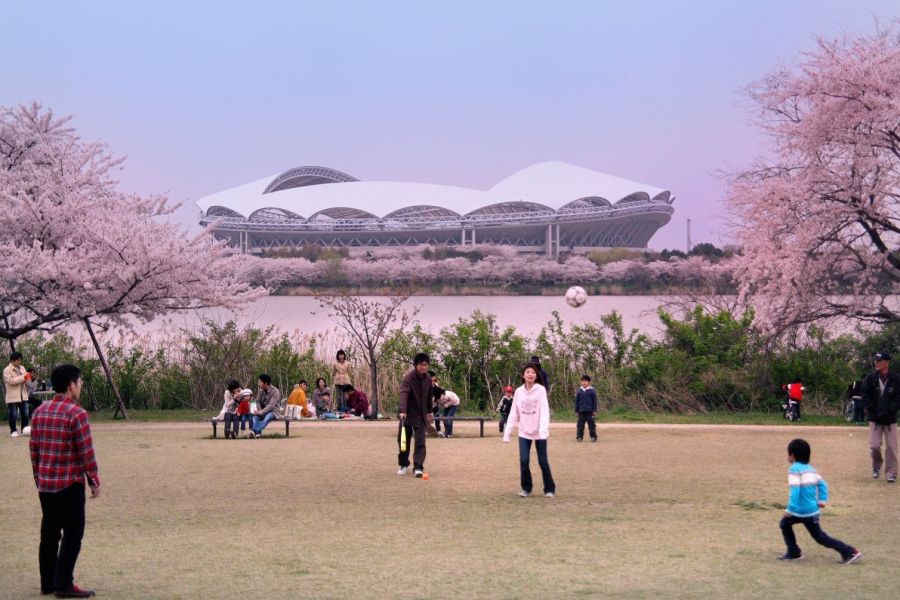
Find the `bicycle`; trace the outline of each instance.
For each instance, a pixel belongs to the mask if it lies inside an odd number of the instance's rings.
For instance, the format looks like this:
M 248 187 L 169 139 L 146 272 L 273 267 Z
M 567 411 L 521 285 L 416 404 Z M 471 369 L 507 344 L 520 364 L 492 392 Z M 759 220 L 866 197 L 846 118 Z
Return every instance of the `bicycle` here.
M 858 410 L 861 416 L 865 412 L 861 407 L 857 409 L 858 403 L 862 403 L 862 398 L 859 396 L 854 396 L 845 404 L 844 411 L 844 417 L 847 422 L 857 422 L 855 418 L 857 415 Z
M 792 399 L 788 398 L 786 404 L 782 404 L 783 412 L 783 418 L 787 419 L 792 422 L 800 419 L 800 411 L 799 402 Z

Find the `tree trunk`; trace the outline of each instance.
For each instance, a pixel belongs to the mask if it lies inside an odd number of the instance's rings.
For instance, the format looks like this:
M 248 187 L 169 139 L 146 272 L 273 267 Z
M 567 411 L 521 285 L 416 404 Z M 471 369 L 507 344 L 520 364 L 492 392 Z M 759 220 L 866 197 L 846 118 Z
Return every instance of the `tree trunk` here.
M 379 404 L 377 384 L 377 363 L 375 357 L 370 355 L 369 361 L 370 371 L 370 381 L 372 397 L 372 413 L 375 420 L 377 420 L 378 416 Z
M 86 316 L 83 320 L 94 346 L 115 397 L 117 406 L 113 417 L 116 417 L 121 413 L 123 418 L 127 420 L 128 418 L 126 407 L 119 391 L 113 379 L 108 363 L 95 335 L 89 320 Z
M 9 338 L 8 341 L 10 345 L 10 351 L 12 352 L 16 352 L 16 350 L 15 343 L 13 338 Z M 9 317 L 4 316 L 4 323 L 6 328 L 10 330 L 10 324 L 8 318 Z

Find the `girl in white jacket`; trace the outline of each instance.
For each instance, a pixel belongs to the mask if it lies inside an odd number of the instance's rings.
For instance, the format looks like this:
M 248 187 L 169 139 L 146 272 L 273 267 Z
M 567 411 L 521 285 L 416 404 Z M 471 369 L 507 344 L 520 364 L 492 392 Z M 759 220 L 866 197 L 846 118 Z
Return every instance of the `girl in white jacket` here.
M 524 367 L 522 374 L 523 384 L 515 392 L 510 413 L 504 432 L 503 441 L 509 443 L 512 427 L 518 427 L 521 488 L 519 495 L 524 498 L 531 494 L 533 486 L 529 463 L 531 446 L 534 441 L 542 474 L 544 495 L 549 498 L 554 497 L 556 489 L 549 464 L 547 452 L 547 440 L 549 436 L 549 425 L 550 421 L 549 404 L 545 388 L 539 382 L 539 367 L 530 363 Z

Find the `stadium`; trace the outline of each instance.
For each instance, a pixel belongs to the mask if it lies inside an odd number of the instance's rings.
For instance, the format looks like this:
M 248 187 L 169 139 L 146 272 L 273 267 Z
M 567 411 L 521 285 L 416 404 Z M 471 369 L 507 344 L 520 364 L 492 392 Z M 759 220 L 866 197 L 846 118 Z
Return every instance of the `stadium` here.
M 512 247 L 520 251 L 556 256 L 563 252 L 584 253 L 595 249 L 617 247 L 644 249 L 655 232 L 672 218 L 674 197 L 668 191 L 561 162 L 544 162 L 525 168 L 486 190 L 410 182 L 363 181 L 337 170 L 316 166 L 304 166 L 201 198 L 197 203 L 203 212 L 199 223 L 211 228 L 215 237 L 229 241 L 243 252 L 257 254 L 280 249 L 297 249 L 309 245 L 372 252 L 401 248 L 448 247 L 461 250 L 477 244 L 494 244 Z

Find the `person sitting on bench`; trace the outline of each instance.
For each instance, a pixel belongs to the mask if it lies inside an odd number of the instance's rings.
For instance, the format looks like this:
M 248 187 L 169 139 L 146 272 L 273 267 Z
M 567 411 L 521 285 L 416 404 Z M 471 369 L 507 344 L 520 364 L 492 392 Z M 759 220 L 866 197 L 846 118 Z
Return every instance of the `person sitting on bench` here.
M 281 403 L 282 397 L 280 392 L 276 387 L 271 384 L 271 377 L 266 374 L 261 374 L 258 381 L 259 387 L 259 391 L 256 401 L 256 414 L 253 415 L 252 424 L 253 433 L 255 438 L 261 438 L 262 431 L 267 427 L 269 423 L 282 415 L 282 410 Z

